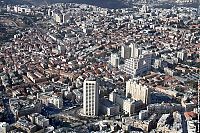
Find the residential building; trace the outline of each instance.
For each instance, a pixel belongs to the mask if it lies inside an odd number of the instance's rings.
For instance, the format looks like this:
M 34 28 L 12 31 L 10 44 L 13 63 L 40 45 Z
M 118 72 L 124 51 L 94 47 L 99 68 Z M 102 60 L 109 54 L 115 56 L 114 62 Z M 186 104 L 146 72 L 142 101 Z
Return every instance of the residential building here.
M 101 99 L 100 100 L 99 107 L 99 111 L 105 115 L 110 116 L 114 116 L 119 114 L 119 105 L 112 103 L 110 100 L 103 98 Z
M 119 57 L 117 54 L 111 53 L 111 57 L 110 61 L 112 66 L 117 68 L 119 65 L 120 58 Z
M 144 104 L 148 105 L 146 104 L 150 103 L 150 88 L 145 85 L 140 84 L 133 80 L 130 80 L 126 82 L 126 97 L 129 97 L 136 100 L 141 100 L 143 103 Z
M 126 45 L 122 45 L 121 48 L 121 57 L 125 59 L 129 59 L 131 56 L 131 48 L 130 47 Z
M 134 76 L 132 77 L 141 76 L 148 72 L 151 68 L 151 54 L 144 54 L 146 55 L 141 55 L 137 58 L 133 58 L 127 59 L 125 60 L 125 64 L 123 65 L 121 65 L 120 69 L 128 74 Z

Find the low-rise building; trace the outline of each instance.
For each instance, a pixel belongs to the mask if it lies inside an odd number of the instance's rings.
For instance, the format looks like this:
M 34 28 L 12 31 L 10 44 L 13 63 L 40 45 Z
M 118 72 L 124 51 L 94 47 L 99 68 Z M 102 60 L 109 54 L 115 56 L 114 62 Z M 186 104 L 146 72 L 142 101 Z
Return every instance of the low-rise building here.
M 15 116 L 15 118 L 16 118 L 27 115 L 34 113 L 40 113 L 42 108 L 42 105 L 40 101 L 38 100 L 33 101 L 29 100 L 31 101 L 27 100 L 23 100 L 16 98 L 11 98 L 9 101 L 9 105 L 12 112 Z
M 46 118 L 42 115 L 38 113 L 34 113 L 30 115 L 29 114 L 29 118 L 31 121 L 33 123 L 44 128 L 48 127 L 49 125 L 49 119 Z
M 119 105 L 113 103 L 107 99 L 103 98 L 101 99 L 100 100 L 100 106 L 99 104 L 100 108 L 99 108 L 101 113 L 105 114 L 103 115 L 114 116 L 119 114 Z
M 38 99 L 40 99 L 44 105 L 45 104 L 47 107 L 48 105 L 53 106 L 57 108 L 62 109 L 63 105 L 63 99 L 62 95 L 58 95 L 49 93 L 42 93 L 38 95 Z

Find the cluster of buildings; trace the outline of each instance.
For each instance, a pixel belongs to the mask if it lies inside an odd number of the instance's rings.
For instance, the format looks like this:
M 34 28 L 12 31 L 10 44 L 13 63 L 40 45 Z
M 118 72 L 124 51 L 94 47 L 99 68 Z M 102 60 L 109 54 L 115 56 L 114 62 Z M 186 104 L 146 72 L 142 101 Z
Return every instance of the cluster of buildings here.
M 37 17 L 39 13 L 44 15 L 33 23 L 33 26 L 18 31 L 10 42 L 0 43 L 0 103 L 1 107 L 0 122 L 0 132 L 26 132 L 30 133 L 37 132 L 53 133 L 65 131 L 66 132 L 139 132 L 196 132 L 198 123 L 197 116 L 198 110 L 197 106 L 198 100 L 197 81 L 200 80 L 200 32 L 196 29 L 200 27 L 198 9 L 184 7 L 162 8 L 149 6 L 145 4 L 141 7 L 136 5 L 132 8 L 116 9 L 107 9 L 89 5 L 79 4 L 67 4 L 60 3 L 47 6 L 32 7 L 20 6 L 13 6 L 9 5 L 6 7 L 8 12 L 14 12 L 22 15 L 27 14 Z M 165 96 L 171 100 L 164 100 Z M 161 95 L 154 96 L 155 92 Z
M 7 11 L 21 14 L 27 14 L 28 15 L 33 14 L 33 12 L 32 8 L 27 5 L 16 5 L 12 6 L 8 5 L 7 7 Z

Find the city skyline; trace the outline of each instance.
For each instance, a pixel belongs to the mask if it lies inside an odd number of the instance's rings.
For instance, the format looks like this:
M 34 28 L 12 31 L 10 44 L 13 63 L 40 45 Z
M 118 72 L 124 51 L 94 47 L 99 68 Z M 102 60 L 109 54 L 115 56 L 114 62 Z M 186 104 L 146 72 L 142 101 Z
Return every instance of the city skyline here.
M 196 0 L 156 1 L 123 0 L 117 1 L 112 0 L 108 1 L 90 1 L 67 3 L 64 0 L 59 3 L 40 0 L 26 3 L 10 3 L 1 1 L 0 8 L 0 133 L 14 133 L 18 132 L 31 133 L 62 133 L 74 132 L 79 133 L 83 132 L 88 133 L 124 133 L 128 132 L 149 133 L 162 133 L 166 132 L 185 133 L 199 133 L 200 125 L 199 117 L 200 111 L 200 81 L 200 9 Z

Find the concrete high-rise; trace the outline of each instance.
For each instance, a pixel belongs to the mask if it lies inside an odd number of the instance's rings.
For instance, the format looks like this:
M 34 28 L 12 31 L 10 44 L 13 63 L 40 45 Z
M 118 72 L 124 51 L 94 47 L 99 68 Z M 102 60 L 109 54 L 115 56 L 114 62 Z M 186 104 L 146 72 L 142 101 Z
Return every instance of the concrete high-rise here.
M 83 114 L 87 116 L 98 116 L 98 112 L 99 100 L 99 85 L 97 80 L 92 78 L 91 78 L 84 80 L 83 91 Z
M 142 85 L 133 80 L 130 80 L 126 82 L 126 97 L 131 97 L 133 99 L 138 100 L 142 100 L 144 104 L 146 104 L 150 103 L 150 91 L 149 87 L 148 87 L 144 85 Z
M 125 59 L 127 59 L 131 57 L 131 48 L 130 47 L 126 45 L 122 45 L 121 48 L 121 57 Z
M 114 67 L 118 67 L 119 65 L 119 63 L 120 59 L 118 55 L 114 53 L 111 53 L 111 57 L 110 62 L 111 60 L 111 65 Z
M 134 58 L 138 58 L 140 54 L 141 56 L 142 53 L 142 49 L 137 47 L 139 46 L 135 45 L 137 44 L 132 43 L 130 44 L 131 52 L 131 57 Z

